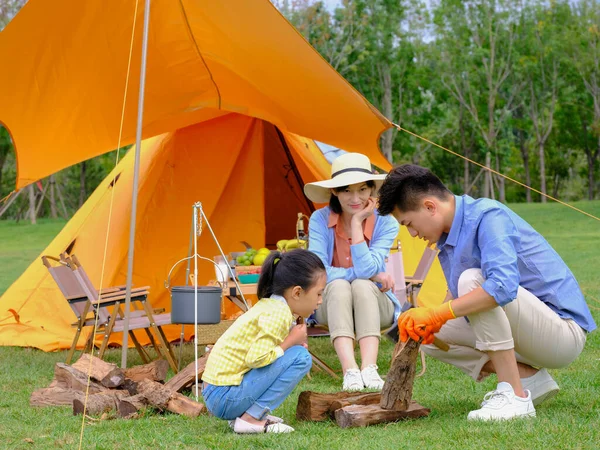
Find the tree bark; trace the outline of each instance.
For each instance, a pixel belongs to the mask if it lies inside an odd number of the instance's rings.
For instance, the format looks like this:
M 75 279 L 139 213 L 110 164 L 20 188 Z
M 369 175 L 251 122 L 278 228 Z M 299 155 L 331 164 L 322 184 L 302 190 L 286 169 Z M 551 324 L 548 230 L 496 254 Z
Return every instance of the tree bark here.
M 136 366 L 131 368 L 125 369 L 125 376 L 133 381 L 138 382 L 147 379 L 147 380 L 163 382 L 165 380 L 169 367 L 168 361 L 162 359 L 158 359 L 148 364 Z
M 164 386 L 174 392 L 180 392 L 191 387 L 195 382 L 196 375 L 195 368 L 195 362 L 192 362 L 181 371 L 169 380 Z M 201 379 L 208 357 L 208 353 L 198 359 L 198 378 Z
M 29 405 L 35 407 L 58 406 L 68 406 L 72 405 L 74 400 L 79 399 L 83 399 L 85 395 L 83 392 L 74 390 L 63 386 L 50 386 L 52 387 L 37 389 L 31 395 Z
M 55 379 L 58 386 L 67 388 L 83 392 L 87 390 L 89 394 L 100 393 L 109 389 L 96 382 L 88 378 L 86 374 L 64 363 L 55 363 Z
M 381 393 L 380 407 L 384 409 L 392 409 L 398 411 L 405 411 L 409 406 L 411 401 L 413 386 L 416 370 L 416 361 L 421 343 L 410 339 L 405 343 L 399 341 L 394 350 L 394 357 Z
M 384 409 L 379 405 L 352 405 L 339 409 L 335 413 L 336 423 L 342 428 L 357 427 L 363 427 L 376 424 L 396 421 L 405 419 L 425 417 L 429 415 L 430 410 L 413 401 L 406 410 L 399 411 L 399 410 Z
M 104 361 L 96 357 L 92 357 L 88 354 L 84 353 L 71 367 L 80 371 L 85 374 L 89 374 L 93 379 L 99 382 L 104 386 L 108 388 L 115 388 L 122 385 L 124 383 L 125 377 L 123 370 L 116 365 Z
M 330 409 L 333 402 L 356 397 L 357 393 L 347 392 L 339 392 L 326 394 L 309 391 L 304 391 L 299 395 L 296 413 L 297 420 L 316 421 L 323 421 L 329 419 Z
M 76 398 L 72 401 L 73 411 L 73 415 L 81 415 L 85 413 L 87 415 L 96 415 L 115 410 L 117 410 L 120 400 L 130 396 L 127 391 L 117 390 L 110 390 L 105 392 L 89 395 L 86 403 L 85 396 L 81 398 Z

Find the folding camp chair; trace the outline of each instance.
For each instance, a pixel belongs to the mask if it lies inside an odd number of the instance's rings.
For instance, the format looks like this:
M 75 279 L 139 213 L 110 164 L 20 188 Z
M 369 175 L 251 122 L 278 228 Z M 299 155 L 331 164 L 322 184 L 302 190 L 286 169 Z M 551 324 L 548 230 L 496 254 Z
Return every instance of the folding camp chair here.
M 395 289 L 394 293 L 402 305 L 408 301 L 413 307 L 417 307 L 417 296 L 425 280 L 438 252 L 433 246 L 427 245 L 414 273 L 412 276 L 406 276 L 404 270 L 403 258 L 400 240 L 398 239 L 396 247 L 397 251 L 390 254 L 386 262 L 386 272 L 393 276 L 395 283 Z
M 42 260 L 59 287 L 77 318 L 77 322 L 73 324 L 77 329 L 75 336 L 67 357 L 67 363 L 70 363 L 81 333 L 84 327 L 92 327 L 92 331 L 89 336 L 84 347 L 84 352 L 93 345 L 95 332 L 103 332 L 104 336 L 98 356 L 102 358 L 107 347 L 111 333 L 124 332 L 124 315 L 121 307 L 125 302 L 125 291 L 123 287 L 108 288 L 99 295 L 79 263 L 74 262 L 76 258 L 70 258 L 63 255 L 61 259 L 43 255 Z M 142 329 L 146 332 L 158 355 L 166 358 L 173 370 L 177 372 L 172 351 L 161 327 L 170 323 L 170 314 L 154 314 L 147 301 L 148 291 L 147 287 L 133 289 L 131 295 L 131 304 L 141 304 L 144 309 L 130 312 L 128 331 L 137 350 L 145 363 L 149 362 L 149 357 L 134 334 L 134 330 Z M 159 342 L 153 336 L 150 329 L 154 330 Z M 50 261 L 55 261 L 59 265 L 52 265 Z M 108 308 L 112 306 L 112 313 Z

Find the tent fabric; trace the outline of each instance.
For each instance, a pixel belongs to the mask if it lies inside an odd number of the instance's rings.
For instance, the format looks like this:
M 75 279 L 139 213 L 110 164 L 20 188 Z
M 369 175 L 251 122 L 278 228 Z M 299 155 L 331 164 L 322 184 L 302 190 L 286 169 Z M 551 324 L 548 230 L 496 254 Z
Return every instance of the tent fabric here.
M 228 115 L 146 140 L 142 146 L 133 281 L 136 286 L 149 285 L 151 305 L 170 311 L 170 293 L 163 285 L 173 264 L 188 255 L 189 236 L 192 223 L 192 205 L 199 200 L 224 252 L 243 251 L 242 239 L 256 247 L 273 246 L 277 240 L 294 237 L 297 212 L 308 214 L 318 205 L 309 204 L 302 193 L 302 184 L 327 177 L 331 168 L 314 141 L 278 130 L 270 123 L 238 114 Z M 57 255 L 67 250 L 77 255 L 95 286 L 123 285 L 126 279 L 128 237 L 133 171 L 133 152 L 131 150 L 41 254 Z M 74 334 L 72 324 L 76 319 L 47 270 L 38 257 L 0 299 L 0 345 L 32 346 L 47 351 L 69 348 Z M 440 302 L 446 287 L 437 261 L 419 296 L 422 302 Z M 424 247 L 423 241 L 414 240 L 403 226 L 400 233 L 407 274 L 413 273 Z M 198 254 L 209 258 L 219 254 L 216 246 L 204 223 L 198 243 Z M 199 284 L 205 284 L 216 277 L 212 264 L 199 261 Z M 171 285 L 185 285 L 185 264 L 181 262 L 173 272 Z M 181 325 L 165 326 L 168 340 L 179 340 Z M 108 241 L 105 267 L 102 275 L 102 263 L 107 233 Z M 193 326 L 185 326 L 185 335 L 188 340 L 193 333 Z M 225 313 L 234 314 L 238 308 L 228 305 Z M 291 166 L 297 167 L 300 179 L 292 175 Z M 113 343 L 120 344 L 120 334 L 114 336 Z M 19 323 L 15 318 L 10 309 L 19 315 Z
M 386 160 L 378 150 L 378 136 L 392 125 L 327 63 L 285 19 L 268 0 L 154 0 L 151 4 L 143 128 L 144 139 L 234 112 L 265 120 L 283 130 L 322 141 L 349 151 L 370 152 L 373 163 L 381 167 Z M 0 74 L 0 121 L 9 130 L 16 148 L 18 189 L 69 166 L 117 148 L 124 97 L 126 101 L 121 146 L 135 141 L 144 5 L 144 0 L 99 1 L 61 0 L 57 2 L 30 0 L 0 34 L 0 57 L 5 63 Z M 134 33 L 129 85 L 125 93 L 132 29 Z

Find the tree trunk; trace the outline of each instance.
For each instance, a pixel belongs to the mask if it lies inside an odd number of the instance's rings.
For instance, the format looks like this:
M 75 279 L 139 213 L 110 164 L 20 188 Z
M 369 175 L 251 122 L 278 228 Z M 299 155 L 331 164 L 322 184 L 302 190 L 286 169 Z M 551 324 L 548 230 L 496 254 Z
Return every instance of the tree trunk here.
M 58 217 L 57 210 L 55 195 L 55 176 L 51 175 L 49 179 L 50 187 L 50 208 L 51 218 L 55 219 Z
M 81 207 L 85 201 L 86 195 L 86 189 L 85 185 L 86 179 L 86 163 L 87 162 L 83 161 L 80 166 L 80 187 L 79 204 L 79 208 L 82 208 Z
M 491 189 L 493 189 L 493 186 L 491 180 L 490 172 L 489 170 L 485 170 L 484 177 L 484 189 L 483 196 L 489 198 L 491 198 Z M 488 151 L 486 154 L 486 160 L 485 164 L 487 168 L 490 168 L 490 154 Z
M 540 190 L 544 195 L 541 196 L 541 202 L 546 203 L 547 201 L 546 196 L 547 192 L 546 181 L 545 155 L 544 148 L 544 143 L 538 143 L 538 153 L 540 169 Z
M 529 150 L 526 145 L 524 134 L 522 130 L 518 130 L 519 141 L 519 145 L 521 156 L 522 156 L 525 175 L 525 182 L 527 186 L 531 186 L 531 181 L 530 164 L 529 166 L 530 161 Z M 526 203 L 532 203 L 531 193 L 531 189 L 525 189 L 526 197 Z
M 586 156 L 588 168 L 588 200 L 594 200 L 594 159 L 590 151 L 586 149 Z
M 392 87 L 391 76 L 389 65 L 386 63 L 382 63 L 379 67 L 381 75 L 381 81 L 383 90 L 382 105 L 382 113 L 391 121 L 393 121 Z M 381 143 L 382 152 L 391 164 L 392 161 L 392 150 L 394 133 L 394 129 L 390 129 L 382 134 Z
M 31 222 L 31 224 L 36 224 L 36 206 L 35 197 L 34 184 L 30 184 L 28 187 L 29 193 L 29 205 L 28 216 Z

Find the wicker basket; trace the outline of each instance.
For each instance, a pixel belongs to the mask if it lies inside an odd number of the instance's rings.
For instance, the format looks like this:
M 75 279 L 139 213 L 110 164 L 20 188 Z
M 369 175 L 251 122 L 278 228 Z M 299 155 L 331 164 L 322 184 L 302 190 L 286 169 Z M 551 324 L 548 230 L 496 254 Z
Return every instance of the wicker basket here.
M 217 324 L 205 324 L 197 326 L 197 337 L 199 345 L 210 345 L 215 344 L 219 337 L 232 325 L 235 320 L 222 320 Z

